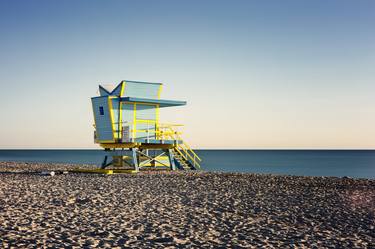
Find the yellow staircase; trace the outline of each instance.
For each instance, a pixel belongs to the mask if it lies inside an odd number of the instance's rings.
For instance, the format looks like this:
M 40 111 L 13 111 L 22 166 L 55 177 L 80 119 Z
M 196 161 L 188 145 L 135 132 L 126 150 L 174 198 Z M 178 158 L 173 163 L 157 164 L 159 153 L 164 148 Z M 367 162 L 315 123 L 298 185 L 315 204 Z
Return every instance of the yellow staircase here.
M 200 163 L 202 161 L 201 159 L 188 144 L 184 142 L 180 135 L 182 133 L 177 131 L 172 127 L 179 126 L 183 125 L 166 124 L 162 124 L 157 127 L 157 132 L 159 139 L 170 139 L 176 141 L 174 148 L 173 147 L 175 161 L 178 167 L 185 170 L 189 169 L 196 170 L 201 168 Z
M 170 141 L 174 141 L 172 152 L 176 166 L 180 169 L 187 170 L 187 169 L 196 170 L 201 168 L 200 164 L 202 160 L 186 142 L 180 136 L 181 132 L 177 131 L 174 127 L 184 126 L 183 125 L 173 124 L 167 124 L 155 123 L 155 121 L 141 120 L 136 120 L 136 124 L 141 122 L 142 123 L 147 124 L 147 129 L 134 129 L 135 124 L 131 131 L 136 138 L 137 133 L 147 134 L 147 141 L 149 136 L 161 141 L 166 140 Z

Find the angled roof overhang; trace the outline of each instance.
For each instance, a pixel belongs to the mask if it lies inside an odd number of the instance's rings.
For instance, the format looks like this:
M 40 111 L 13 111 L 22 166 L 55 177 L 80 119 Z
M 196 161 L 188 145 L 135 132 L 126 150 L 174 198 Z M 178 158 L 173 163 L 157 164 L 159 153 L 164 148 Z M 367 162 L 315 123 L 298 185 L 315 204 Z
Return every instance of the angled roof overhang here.
M 120 100 L 122 102 L 142 103 L 151 104 L 159 104 L 159 107 L 166 107 L 179 106 L 186 105 L 186 101 L 169 100 L 159 99 L 151 99 L 132 97 L 121 97 Z

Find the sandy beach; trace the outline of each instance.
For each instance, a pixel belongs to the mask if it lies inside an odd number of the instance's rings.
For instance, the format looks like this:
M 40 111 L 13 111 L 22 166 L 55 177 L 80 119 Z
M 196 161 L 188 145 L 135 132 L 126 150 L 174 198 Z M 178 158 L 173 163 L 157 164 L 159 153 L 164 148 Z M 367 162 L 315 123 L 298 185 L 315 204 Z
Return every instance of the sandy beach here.
M 43 176 L 38 173 L 45 170 L 65 170 L 78 167 L 74 165 L 0 162 L 0 248 L 48 248 L 92 248 L 96 247 L 117 248 L 158 248 L 162 247 L 179 248 L 375 248 L 375 180 L 328 177 L 307 177 L 229 173 L 181 172 L 128 175 L 75 174 L 71 173 L 52 176 Z

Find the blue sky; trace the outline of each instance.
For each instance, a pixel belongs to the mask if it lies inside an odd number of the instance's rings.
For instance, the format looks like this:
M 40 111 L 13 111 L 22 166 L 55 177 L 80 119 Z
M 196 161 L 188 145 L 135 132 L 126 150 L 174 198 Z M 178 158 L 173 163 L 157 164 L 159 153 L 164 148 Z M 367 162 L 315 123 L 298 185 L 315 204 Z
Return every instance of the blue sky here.
M 95 96 L 98 84 L 117 83 L 124 79 L 165 83 L 162 98 L 187 100 L 189 106 L 162 110 L 161 117 L 166 122 L 185 123 L 185 137 L 192 146 L 199 148 L 375 148 L 375 69 L 375 1 L 367 1 L 195 1 L 16 1 L 0 1 L 0 82 L 1 86 L 0 101 L 2 108 L 0 136 L 0 148 L 96 148 L 92 140 L 92 117 L 90 97 Z

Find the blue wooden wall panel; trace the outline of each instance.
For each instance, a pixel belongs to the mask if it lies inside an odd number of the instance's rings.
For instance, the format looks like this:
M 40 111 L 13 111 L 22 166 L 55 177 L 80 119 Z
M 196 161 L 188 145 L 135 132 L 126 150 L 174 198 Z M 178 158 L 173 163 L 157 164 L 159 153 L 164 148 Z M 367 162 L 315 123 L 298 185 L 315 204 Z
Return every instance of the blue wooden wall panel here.
M 106 140 L 113 140 L 112 127 L 110 116 L 110 114 L 108 110 L 108 97 L 100 97 L 98 98 L 92 98 L 92 105 L 95 119 L 95 123 L 97 132 L 98 139 L 99 141 Z M 104 115 L 100 115 L 99 107 L 103 107 Z

